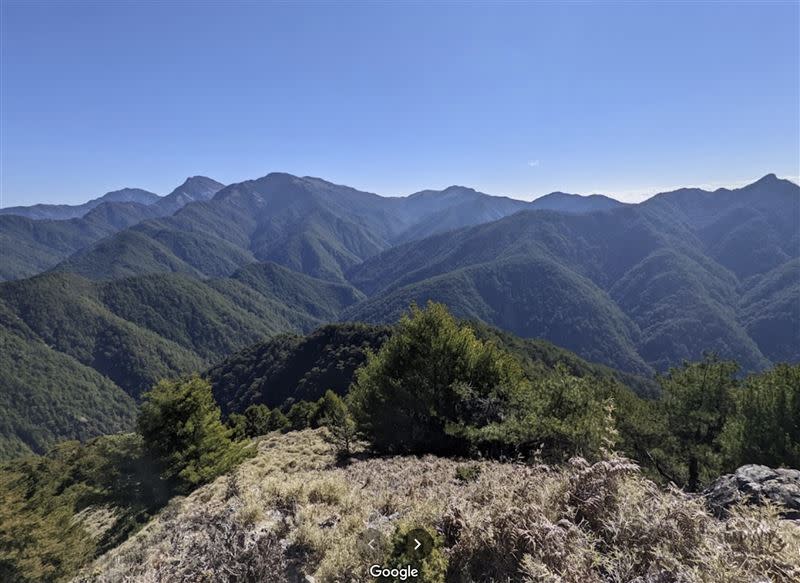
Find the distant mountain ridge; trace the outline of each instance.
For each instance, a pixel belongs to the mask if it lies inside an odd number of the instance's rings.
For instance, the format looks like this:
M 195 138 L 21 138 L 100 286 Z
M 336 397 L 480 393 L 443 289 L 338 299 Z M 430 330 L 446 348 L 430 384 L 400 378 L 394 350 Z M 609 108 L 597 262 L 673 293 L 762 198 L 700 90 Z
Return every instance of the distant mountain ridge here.
M 544 337 L 591 360 L 634 371 L 662 370 L 685 359 L 698 359 L 707 349 L 739 361 L 746 370 L 761 369 L 770 362 L 800 360 L 800 273 L 798 235 L 800 216 L 800 186 L 769 176 L 739 190 L 665 193 L 638 205 L 624 205 L 602 212 L 578 214 L 546 211 L 523 211 L 491 223 L 452 231 L 389 249 L 348 271 L 348 280 L 368 295 L 370 299 L 348 309 L 342 317 L 369 322 L 391 321 L 412 301 L 419 303 L 432 299 L 447 303 L 459 316 L 480 319 L 524 337 Z
M 78 417 L 87 419 L 87 435 L 129 426 L 132 399 L 159 377 L 199 370 L 239 349 L 282 332 L 305 331 L 328 322 L 392 323 L 413 302 L 442 301 L 459 317 L 489 324 L 524 338 L 542 338 L 593 362 L 645 377 L 710 351 L 738 361 L 746 372 L 781 361 L 800 362 L 800 187 L 771 175 L 743 188 L 710 192 L 691 188 L 660 194 L 640 204 L 622 204 L 611 199 L 553 193 L 531 203 L 492 196 L 461 186 L 390 199 L 316 178 L 274 173 L 216 190 L 218 183 L 195 176 L 155 203 L 104 201 L 81 218 L 58 221 L 0 214 L 0 277 L 17 280 L 0 284 L 0 390 L 8 413 L 0 422 L 15 437 L 0 447 L 8 452 L 39 450 L 54 439 L 74 435 Z M 53 403 L 37 392 L 34 405 L 21 414 L 17 405 L 28 390 L 39 387 L 61 395 Z M 160 201 L 176 201 L 183 206 L 167 215 Z M 65 403 L 74 418 L 59 414 L 60 403 Z
M 156 194 L 139 188 L 125 188 L 115 191 L 109 192 L 101 196 L 78 205 L 56 204 L 37 204 L 30 206 L 20 206 L 0 208 L 0 215 L 15 215 L 37 220 L 64 220 L 83 217 L 94 208 L 104 203 L 116 202 L 127 203 L 135 203 L 143 205 L 153 204 L 161 198 Z
M 114 277 L 162 271 L 179 271 L 210 276 L 226 275 L 254 260 L 274 261 L 319 277 L 344 280 L 344 270 L 393 245 L 468 226 L 490 222 L 528 208 L 558 208 L 572 212 L 586 212 L 611 207 L 615 201 L 606 197 L 569 195 L 569 202 L 556 198 L 556 192 L 531 202 L 485 194 L 464 186 L 452 186 L 440 191 L 423 191 L 401 198 L 386 198 L 314 178 L 275 173 L 227 187 L 204 176 L 192 176 L 164 197 L 138 189 L 128 188 L 109 193 L 80 205 L 41 205 L 0 209 L 0 240 L 10 251 L 0 259 L 0 280 L 12 280 L 41 273 L 67 260 L 58 270 L 73 270 L 91 277 Z M 187 257 L 191 245 L 208 250 L 215 261 Z M 106 237 L 133 226 L 140 234 L 122 235 L 118 242 L 99 242 Z M 173 221 L 152 221 L 175 214 L 188 206 L 193 206 Z M 122 256 L 109 255 L 110 248 L 126 256 L 140 256 L 133 264 Z M 143 265 L 142 249 L 132 249 L 124 242 L 150 249 Z M 99 249 L 91 248 L 98 241 Z
M 598 194 L 585 195 L 572 194 L 560 192 L 554 192 L 533 200 L 529 204 L 527 208 L 568 212 L 576 212 L 580 213 L 607 210 L 623 206 L 626 204 L 607 196 Z
M 427 190 L 415 193 L 403 199 L 402 205 L 411 216 L 427 215 L 405 230 L 396 238 L 395 243 L 419 239 L 458 228 L 480 224 L 499 219 L 529 207 L 530 203 L 506 197 L 493 196 L 462 186 L 452 186 L 440 191 Z
M 458 228 L 490 222 L 531 207 L 533 203 L 489 195 L 456 185 L 441 191 L 424 191 L 405 197 L 383 197 L 311 177 L 298 177 L 283 173 L 272 173 L 260 178 L 230 185 L 217 191 L 211 199 L 188 203 L 171 216 L 141 222 L 116 238 L 83 247 L 56 269 L 77 272 L 91 278 L 104 278 L 146 273 L 178 271 L 206 276 L 226 275 L 252 261 L 272 261 L 313 276 L 345 282 L 345 272 L 366 259 L 397 244 Z M 204 248 L 208 253 L 192 256 L 190 248 Z M 125 267 L 133 255 L 139 256 L 132 270 Z M 579 196 L 572 205 L 573 212 L 581 212 Z M 597 204 L 588 198 L 586 212 L 590 212 Z
M 53 267 L 61 261 L 101 239 L 145 220 L 172 214 L 190 202 L 210 199 L 223 185 L 209 178 L 198 176 L 188 179 L 167 196 L 163 197 L 138 189 L 125 189 L 110 193 L 81 205 L 36 205 L 32 207 L 14 207 L 0 210 L 0 247 L 4 250 L 0 261 L 0 281 L 17 279 L 35 275 Z M 45 214 L 52 218 L 35 218 Z
M 225 185 L 210 178 L 202 176 L 193 176 L 186 179 L 183 184 L 177 187 L 169 194 L 163 197 L 151 192 L 137 188 L 125 188 L 107 193 L 101 196 L 78 205 L 56 204 L 37 204 L 29 206 L 20 206 L 0 208 L 0 215 L 15 215 L 37 220 L 65 220 L 84 217 L 91 211 L 98 206 L 110 203 L 134 203 L 145 206 L 158 205 L 160 215 L 171 214 L 186 204 L 199 200 L 208 200 Z

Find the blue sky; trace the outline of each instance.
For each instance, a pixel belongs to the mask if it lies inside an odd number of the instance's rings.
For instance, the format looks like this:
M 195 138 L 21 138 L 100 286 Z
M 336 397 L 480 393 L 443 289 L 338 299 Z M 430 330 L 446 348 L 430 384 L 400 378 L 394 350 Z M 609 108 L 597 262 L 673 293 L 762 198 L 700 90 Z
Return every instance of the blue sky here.
M 41 3 L 2 1 L 2 189 L 4 206 L 42 202 L 79 202 L 122 186 L 137 186 L 165 194 L 189 175 L 204 174 L 228 183 L 279 171 L 316 176 L 389 196 L 461 183 L 489 193 L 529 199 L 554 190 L 583 193 L 602 192 L 627 201 L 683 185 L 717 186 L 742 184 L 769 172 L 796 179 L 800 172 L 800 14 L 798 3 L 616 3 L 402 4 L 321 3 L 264 5 L 240 2 Z

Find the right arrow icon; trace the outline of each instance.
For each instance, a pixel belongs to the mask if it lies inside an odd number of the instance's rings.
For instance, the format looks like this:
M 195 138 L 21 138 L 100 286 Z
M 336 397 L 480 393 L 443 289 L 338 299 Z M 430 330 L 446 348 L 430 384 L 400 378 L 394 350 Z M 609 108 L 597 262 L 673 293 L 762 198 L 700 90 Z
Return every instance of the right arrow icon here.
M 406 534 L 405 545 L 407 552 L 412 554 L 415 558 L 420 559 L 427 557 L 432 550 L 434 541 L 429 533 L 423 528 L 415 528 Z

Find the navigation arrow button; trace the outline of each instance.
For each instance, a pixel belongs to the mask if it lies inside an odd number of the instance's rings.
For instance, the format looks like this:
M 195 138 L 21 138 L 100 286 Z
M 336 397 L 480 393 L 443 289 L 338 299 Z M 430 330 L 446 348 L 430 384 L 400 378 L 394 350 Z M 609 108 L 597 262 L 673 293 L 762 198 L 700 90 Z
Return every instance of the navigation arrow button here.
M 409 555 L 417 559 L 423 559 L 429 555 L 433 549 L 434 543 L 433 539 L 427 530 L 423 528 L 415 528 L 406 534 L 405 541 L 405 547 Z
M 375 560 L 381 557 L 385 551 L 387 542 L 384 536 L 379 530 L 372 528 L 368 528 L 361 533 L 357 538 L 360 551 Z

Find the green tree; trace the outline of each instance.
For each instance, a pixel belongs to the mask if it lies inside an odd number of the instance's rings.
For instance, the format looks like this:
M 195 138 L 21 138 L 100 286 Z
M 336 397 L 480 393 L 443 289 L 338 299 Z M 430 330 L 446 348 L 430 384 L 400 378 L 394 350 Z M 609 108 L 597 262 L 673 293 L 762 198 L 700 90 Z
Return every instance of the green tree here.
M 515 408 L 514 415 L 495 429 L 498 443 L 513 443 L 520 452 L 529 452 L 534 449 L 540 450 L 547 458 L 557 462 L 577 454 L 594 460 L 617 445 L 618 437 L 613 412 L 615 399 L 604 395 L 609 391 L 597 386 L 600 381 L 589 378 L 579 378 L 571 375 L 565 367 L 559 364 L 554 371 L 533 379 L 531 388 Z
M 283 412 L 276 408 L 270 411 L 267 421 L 267 432 L 274 431 L 287 431 L 290 427 L 289 420 Z
M 235 413 L 231 413 L 228 418 L 228 423 L 227 423 L 231 430 L 231 439 L 238 441 L 244 440 L 248 437 L 247 432 L 247 419 L 243 414 Z
M 748 463 L 758 463 L 775 467 L 779 466 L 800 467 L 800 365 L 792 366 L 781 364 L 766 372 L 748 376 L 735 398 L 736 411 L 728 420 L 723 431 L 722 442 L 731 468 Z
M 320 409 L 324 413 L 320 423 L 327 429 L 327 440 L 334 445 L 339 455 L 351 455 L 357 432 L 356 423 L 343 399 L 331 390 L 327 390 L 321 400 Z
M 166 480 L 179 492 L 187 492 L 227 471 L 245 456 L 244 447 L 231 441 L 230 432 L 220 420 L 220 410 L 212 396 L 211 387 L 208 381 L 195 376 L 188 379 L 173 381 L 163 380 L 145 394 L 138 420 L 138 430 L 142 437 L 145 451 L 160 464 L 162 477 Z
M 377 354 L 370 354 L 366 364 L 358 371 L 350 396 L 353 414 L 361 429 L 378 451 L 408 451 L 413 452 L 463 450 L 469 446 L 469 431 L 501 422 L 528 386 L 519 363 L 492 343 L 479 341 L 469 326 L 459 324 L 443 305 L 431 302 L 424 310 L 412 305 L 409 315 L 403 315 L 394 333 Z
M 287 415 L 291 430 L 301 430 L 316 426 L 318 412 L 318 407 L 317 403 L 306 401 L 300 401 L 293 404 Z
M 702 362 L 686 363 L 682 367 L 671 369 L 668 374 L 659 378 L 663 393 L 662 404 L 668 434 L 671 440 L 667 447 L 673 457 L 672 461 L 681 476 L 685 476 L 685 486 L 691 491 L 699 490 L 702 481 L 716 476 L 721 470 L 721 450 L 719 438 L 733 407 L 733 391 L 737 385 L 736 374 L 739 366 L 734 362 L 722 361 L 714 356 L 707 356 Z
M 244 413 L 245 421 L 245 432 L 248 437 L 254 437 L 265 434 L 274 429 L 271 425 L 270 421 L 271 417 L 271 412 L 267 406 L 263 404 L 257 404 L 248 406 Z

